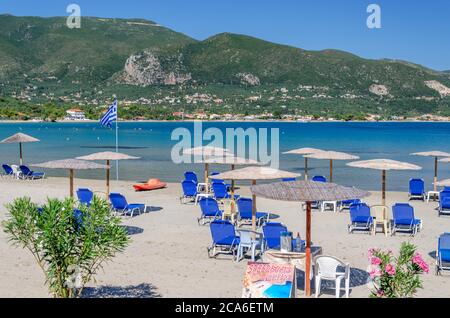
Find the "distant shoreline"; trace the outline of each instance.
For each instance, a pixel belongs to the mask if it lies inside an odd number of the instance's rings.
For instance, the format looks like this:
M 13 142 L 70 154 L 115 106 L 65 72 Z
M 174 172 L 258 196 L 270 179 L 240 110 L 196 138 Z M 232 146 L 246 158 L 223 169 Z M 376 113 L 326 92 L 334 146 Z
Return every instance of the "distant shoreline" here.
M 450 120 L 443 121 L 421 120 L 396 120 L 370 121 L 354 120 L 346 121 L 342 120 L 324 121 L 318 121 L 314 120 L 308 121 L 282 120 L 260 120 L 254 119 L 256 120 L 127 120 L 119 121 L 119 123 L 167 123 L 184 122 L 189 123 L 200 122 L 215 123 L 213 122 L 224 123 L 253 123 L 306 123 L 312 123 L 310 124 L 319 123 L 450 123 Z M 0 124 L 12 124 L 35 123 L 49 123 L 47 124 L 58 123 L 66 124 L 73 123 L 98 123 L 98 120 L 63 120 L 51 122 L 49 121 L 16 120 L 15 120 L 0 120 Z

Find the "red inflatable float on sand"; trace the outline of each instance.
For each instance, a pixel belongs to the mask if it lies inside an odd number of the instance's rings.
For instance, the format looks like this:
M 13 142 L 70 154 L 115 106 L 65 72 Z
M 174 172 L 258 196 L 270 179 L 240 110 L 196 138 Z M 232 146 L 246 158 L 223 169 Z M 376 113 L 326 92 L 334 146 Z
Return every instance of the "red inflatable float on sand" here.
M 133 185 L 135 191 L 148 191 L 160 189 L 165 188 L 167 185 L 167 183 L 160 181 L 162 180 L 156 179 L 150 179 L 144 184 L 137 184 Z

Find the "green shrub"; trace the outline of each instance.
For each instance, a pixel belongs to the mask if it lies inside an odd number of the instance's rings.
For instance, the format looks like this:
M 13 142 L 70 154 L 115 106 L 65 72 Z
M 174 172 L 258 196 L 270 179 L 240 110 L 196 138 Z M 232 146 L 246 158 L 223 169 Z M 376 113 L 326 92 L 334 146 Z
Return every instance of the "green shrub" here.
M 121 219 L 111 214 L 107 202 L 95 196 L 90 207 L 82 206 L 75 210 L 75 202 L 71 199 L 60 200 L 54 199 L 48 199 L 47 203 L 40 208 L 28 198 L 19 198 L 7 206 L 9 213 L 7 220 L 3 222 L 4 230 L 10 241 L 16 246 L 27 249 L 33 256 L 46 277 L 46 283 L 54 297 L 69 298 L 80 297 L 84 287 L 104 264 L 118 253 L 123 251 L 130 241 L 129 237 L 125 229 L 119 225 Z

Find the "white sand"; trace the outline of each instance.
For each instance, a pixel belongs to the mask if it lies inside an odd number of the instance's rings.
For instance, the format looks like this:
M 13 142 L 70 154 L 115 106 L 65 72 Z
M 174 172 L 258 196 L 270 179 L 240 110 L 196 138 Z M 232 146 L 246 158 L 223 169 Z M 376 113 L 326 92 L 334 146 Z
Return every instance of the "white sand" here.
M 201 214 L 198 206 L 179 204 L 179 198 L 181 190 L 179 184 L 169 184 L 167 189 L 143 193 L 135 193 L 131 187 L 132 182 L 113 182 L 112 187 L 113 191 L 124 193 L 130 201 L 146 203 L 151 206 L 163 208 L 162 210 L 122 220 L 125 225 L 141 228 L 144 232 L 132 236 L 132 243 L 123 254 L 119 255 L 96 276 L 98 281 L 90 283 L 92 287 L 113 286 L 115 291 L 127 292 L 136 295 L 149 295 L 149 291 L 142 287 L 148 284 L 154 288 L 153 292 L 164 297 L 241 297 L 242 281 L 246 261 L 236 263 L 226 256 L 222 256 L 220 260 L 208 259 L 206 249 L 211 240 L 208 226 L 198 226 L 196 218 Z M 314 244 L 322 247 L 325 254 L 334 255 L 350 263 L 353 268 L 364 271 L 367 267 L 367 250 L 372 247 L 397 250 L 402 242 L 409 240 L 418 246 L 419 252 L 423 254 L 431 269 L 429 274 L 423 276 L 424 287 L 417 295 L 421 297 L 450 297 L 450 275 L 438 277 L 434 275 L 434 259 L 428 254 L 436 250 L 437 238 L 439 234 L 450 230 L 450 218 L 438 218 L 435 210 L 437 203 L 423 203 L 419 201 L 412 201 L 416 214 L 424 223 L 423 231 L 413 238 L 400 234 L 394 237 L 386 237 L 382 234 L 371 236 L 364 234 L 347 234 L 347 226 L 349 219 L 348 212 L 335 214 L 314 212 L 312 224 L 312 239 Z M 43 275 L 28 252 L 19 248 L 10 247 L 5 234 L 0 231 L 0 297 L 49 297 Z M 42 181 L 23 181 L 7 179 L 0 180 L 0 219 L 5 220 L 6 212 L 4 205 L 16 197 L 24 195 L 30 196 L 35 202 L 43 203 L 47 196 L 62 198 L 68 194 L 68 180 L 64 178 L 52 178 Z M 291 231 L 305 234 L 305 215 L 299 204 L 258 199 L 258 210 L 274 212 L 280 216 L 279 221 L 285 223 Z M 104 191 L 104 181 L 94 180 L 75 180 L 75 187 L 89 187 L 96 191 Z M 360 286 L 352 287 L 350 297 L 368 297 L 368 289 L 362 282 Z M 388 193 L 388 205 L 396 202 L 407 202 L 407 193 Z M 379 203 L 380 193 L 374 193 L 366 201 L 370 204 Z M 241 188 L 237 193 L 249 195 L 249 188 Z M 133 285 L 135 289 L 123 289 Z

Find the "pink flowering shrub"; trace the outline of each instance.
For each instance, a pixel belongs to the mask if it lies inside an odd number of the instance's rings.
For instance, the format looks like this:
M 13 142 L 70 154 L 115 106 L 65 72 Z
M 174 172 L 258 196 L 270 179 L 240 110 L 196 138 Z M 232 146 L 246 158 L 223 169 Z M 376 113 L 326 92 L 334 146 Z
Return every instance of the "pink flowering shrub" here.
M 416 252 L 416 247 L 409 243 L 402 243 L 398 258 L 394 257 L 392 251 L 383 251 L 379 249 L 370 249 L 368 253 L 370 265 L 368 270 L 372 284 L 371 297 L 386 298 L 404 298 L 414 296 L 418 289 L 423 287 L 420 277 L 421 274 L 429 272 L 429 267 L 420 254 Z

